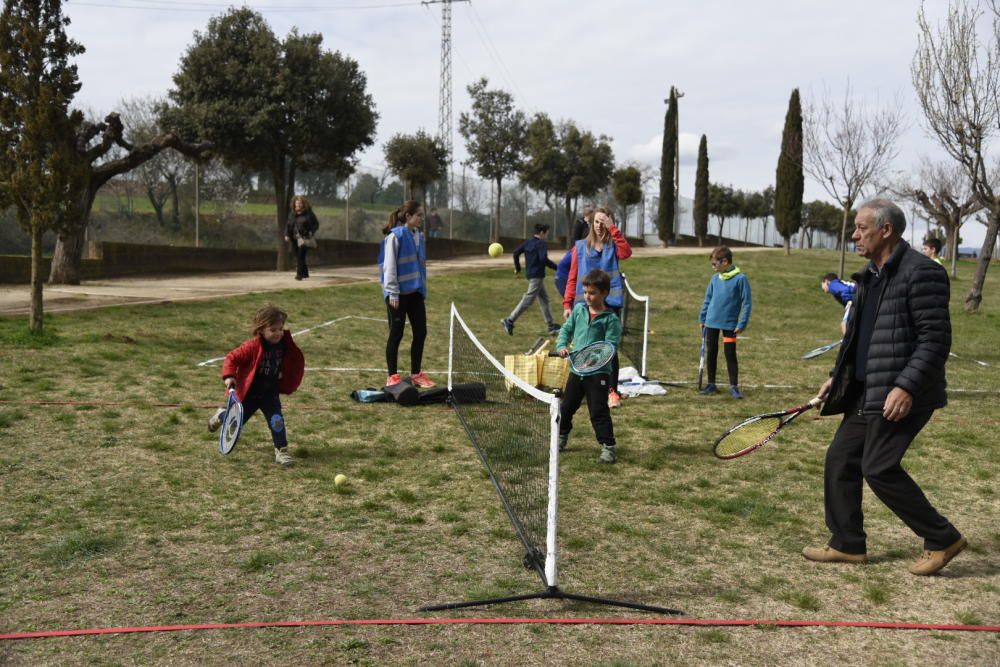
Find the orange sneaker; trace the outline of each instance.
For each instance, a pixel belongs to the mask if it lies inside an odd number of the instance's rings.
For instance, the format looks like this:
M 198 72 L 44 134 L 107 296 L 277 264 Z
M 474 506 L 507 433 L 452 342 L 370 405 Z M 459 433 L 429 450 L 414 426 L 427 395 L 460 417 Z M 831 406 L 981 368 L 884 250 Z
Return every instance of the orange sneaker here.
M 409 377 L 413 385 L 420 388 L 429 388 L 434 387 L 436 383 L 431 380 L 424 372 L 420 372 Z
M 388 376 L 385 386 L 392 386 L 401 382 L 401 378 L 399 374 L 392 374 Z
M 619 393 L 614 390 L 610 390 L 608 396 L 608 404 L 609 408 L 616 408 L 620 407 L 621 397 Z

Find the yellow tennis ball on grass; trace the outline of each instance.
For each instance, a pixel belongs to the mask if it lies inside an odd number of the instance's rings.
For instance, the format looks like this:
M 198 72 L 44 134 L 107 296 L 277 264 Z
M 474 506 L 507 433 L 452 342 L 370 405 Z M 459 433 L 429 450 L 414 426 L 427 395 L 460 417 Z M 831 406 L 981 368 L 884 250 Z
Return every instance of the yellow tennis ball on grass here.
M 488 254 L 492 257 L 498 257 L 503 254 L 503 246 L 499 243 L 492 243 L 488 249 Z
M 343 474 L 337 474 L 334 479 L 334 484 L 339 487 L 345 485 L 348 480 L 347 476 Z

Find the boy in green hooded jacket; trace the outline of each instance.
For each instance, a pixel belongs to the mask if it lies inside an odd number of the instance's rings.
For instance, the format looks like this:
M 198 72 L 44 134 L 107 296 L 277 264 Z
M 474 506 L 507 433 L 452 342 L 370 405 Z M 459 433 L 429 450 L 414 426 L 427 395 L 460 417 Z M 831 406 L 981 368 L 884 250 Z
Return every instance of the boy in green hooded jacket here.
M 606 307 L 605 300 L 610 292 L 611 284 L 610 276 L 599 268 L 586 274 L 583 280 L 584 302 L 576 305 L 561 328 L 555 346 L 556 352 L 563 357 L 568 356 L 570 342 L 576 350 L 598 341 L 607 341 L 617 348 L 621 337 L 621 323 L 617 316 Z M 611 464 L 616 462 L 616 444 L 610 410 L 607 399 L 612 368 L 608 364 L 602 372 L 583 377 L 571 372 L 568 379 L 561 406 L 559 445 L 561 451 L 566 448 L 574 414 L 581 405 L 583 398 L 587 398 L 591 424 L 601 448 L 599 462 Z

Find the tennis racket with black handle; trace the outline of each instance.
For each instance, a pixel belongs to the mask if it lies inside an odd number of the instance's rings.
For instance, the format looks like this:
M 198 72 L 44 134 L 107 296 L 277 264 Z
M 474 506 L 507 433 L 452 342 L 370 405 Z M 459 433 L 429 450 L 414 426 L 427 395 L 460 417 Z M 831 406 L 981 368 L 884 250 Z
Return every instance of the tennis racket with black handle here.
M 805 404 L 782 411 L 763 414 L 751 417 L 734 426 L 721 435 L 714 444 L 713 453 L 717 458 L 726 460 L 741 457 L 756 450 L 771 440 L 785 427 L 803 413 L 821 404 L 822 400 L 817 396 Z

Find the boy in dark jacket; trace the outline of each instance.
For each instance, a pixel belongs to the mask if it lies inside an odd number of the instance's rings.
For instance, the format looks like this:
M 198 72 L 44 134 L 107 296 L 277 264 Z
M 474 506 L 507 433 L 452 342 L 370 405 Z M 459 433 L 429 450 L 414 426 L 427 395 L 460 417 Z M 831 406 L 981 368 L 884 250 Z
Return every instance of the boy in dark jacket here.
M 549 228 L 546 224 L 536 224 L 534 236 L 518 246 L 514 251 L 513 258 L 515 275 L 521 272 L 520 257 L 523 253 L 525 258 L 526 276 L 529 282 L 528 288 L 520 302 L 508 316 L 502 320 L 502 326 L 508 335 L 513 335 L 514 323 L 530 306 L 537 298 L 550 335 L 558 333 L 561 327 L 554 322 L 551 312 L 549 298 L 544 284 L 545 268 L 557 269 L 556 264 L 548 258 L 546 240 Z

